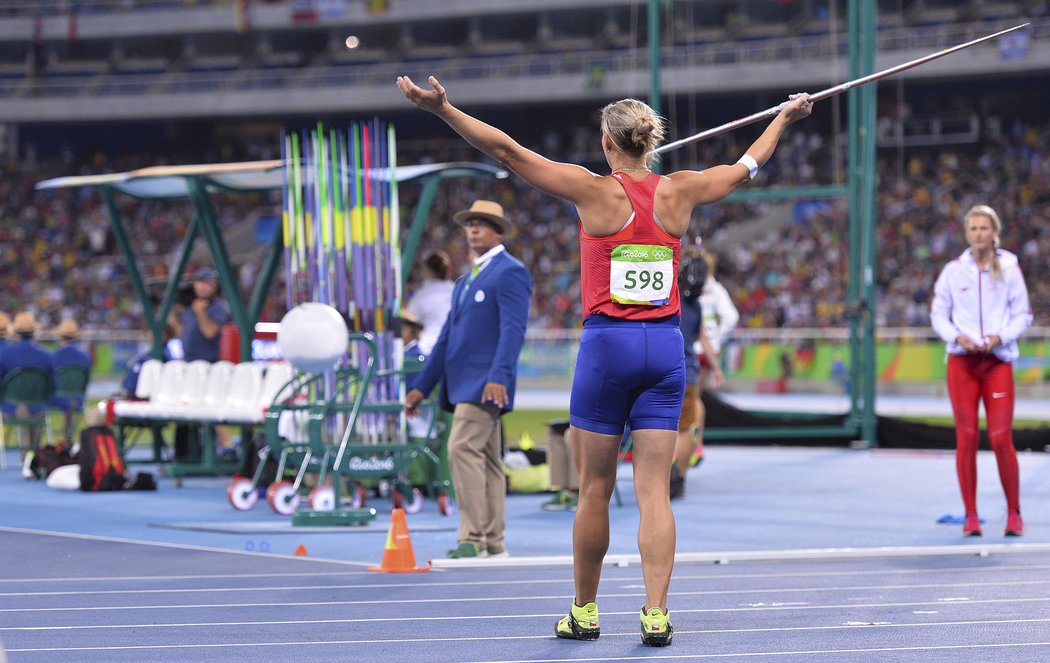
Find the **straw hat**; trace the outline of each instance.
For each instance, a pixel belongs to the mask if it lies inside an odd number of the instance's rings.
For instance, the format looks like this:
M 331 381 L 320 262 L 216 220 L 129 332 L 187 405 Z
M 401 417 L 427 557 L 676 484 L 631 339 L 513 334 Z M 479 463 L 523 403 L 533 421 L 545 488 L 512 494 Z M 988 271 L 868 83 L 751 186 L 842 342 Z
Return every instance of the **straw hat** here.
M 417 316 L 410 311 L 406 309 L 401 311 L 399 318 L 401 324 L 414 330 L 418 333 L 422 330 L 424 326 Z
M 8 335 L 10 324 L 11 326 L 11 320 L 9 316 L 4 312 L 0 311 L 0 338 L 4 338 Z
M 67 318 L 61 321 L 61 322 L 54 330 L 55 335 L 65 340 L 71 340 L 79 338 L 80 334 L 80 330 L 79 326 L 75 320 Z
M 35 332 L 37 328 L 36 322 L 34 317 L 30 312 L 24 311 L 17 314 L 14 319 L 12 326 L 12 330 L 16 333 L 28 333 Z
M 498 203 L 486 200 L 476 200 L 469 209 L 458 212 L 453 215 L 453 220 L 460 225 L 464 225 L 470 220 L 476 218 L 487 222 L 503 234 L 509 233 L 513 228 L 513 224 L 504 217 L 503 207 Z

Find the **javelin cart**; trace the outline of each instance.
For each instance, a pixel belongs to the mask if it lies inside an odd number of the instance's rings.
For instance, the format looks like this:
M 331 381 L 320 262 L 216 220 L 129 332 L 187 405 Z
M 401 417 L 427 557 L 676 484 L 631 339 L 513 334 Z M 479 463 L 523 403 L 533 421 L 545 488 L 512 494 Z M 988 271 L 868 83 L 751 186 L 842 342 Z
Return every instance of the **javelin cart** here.
M 236 478 L 227 489 L 229 502 L 238 510 L 253 509 L 259 498 L 259 489 L 267 459 L 273 456 L 277 461 L 277 480 L 266 489 L 266 501 L 277 514 L 293 516 L 293 525 L 340 525 L 368 523 L 377 513 L 366 504 L 370 486 L 386 486 L 393 507 L 416 513 L 424 507 L 424 489 L 409 482 L 408 469 L 413 464 L 423 464 L 432 480 L 424 488 L 436 500 L 439 511 L 446 516 L 454 511 L 448 477 L 439 458 L 431 446 L 431 425 L 423 436 L 409 436 L 401 399 L 386 397 L 402 376 L 400 367 L 377 370 L 377 343 L 370 333 L 349 334 L 352 362 L 344 363 L 337 371 L 299 372 L 282 391 L 282 397 L 268 409 L 264 426 L 266 446 L 260 451 L 260 461 L 252 479 Z M 425 418 L 434 407 L 432 400 L 420 405 L 421 416 Z M 282 328 L 292 316 L 319 305 L 305 305 L 287 315 Z M 315 317 L 307 326 L 316 329 L 318 325 Z
M 277 481 L 267 489 L 267 501 L 277 513 L 293 515 L 296 524 L 345 524 L 372 520 L 376 510 L 365 507 L 370 487 L 384 487 L 395 505 L 413 513 L 422 508 L 424 489 L 436 498 L 443 514 L 452 510 L 447 472 L 431 445 L 431 431 L 411 435 L 402 407 L 406 391 L 401 337 L 395 323 L 400 312 L 402 286 L 399 211 L 393 127 L 375 121 L 352 124 L 346 132 L 327 131 L 319 125 L 314 131 L 286 134 L 282 140 L 285 182 L 282 230 L 288 314 L 283 319 L 277 337 L 283 356 L 301 372 L 286 388 L 287 395 L 275 401 L 267 412 L 264 428 L 266 444 L 259 467 L 251 480 L 239 479 L 229 486 L 228 497 L 235 508 L 248 509 L 256 503 L 264 462 L 272 456 L 278 463 Z M 409 470 L 424 466 L 427 478 L 422 487 L 409 483 Z M 299 510 L 305 496 L 310 508 Z

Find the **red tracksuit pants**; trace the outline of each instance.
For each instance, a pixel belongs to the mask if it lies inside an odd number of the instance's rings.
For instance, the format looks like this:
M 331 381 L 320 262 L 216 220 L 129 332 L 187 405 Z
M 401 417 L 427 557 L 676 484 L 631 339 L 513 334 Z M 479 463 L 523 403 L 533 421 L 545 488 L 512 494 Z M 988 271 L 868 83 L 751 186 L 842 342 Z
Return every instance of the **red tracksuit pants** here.
M 1019 474 L 1017 457 L 1012 436 L 1012 424 L 1015 394 L 1012 366 L 991 354 L 949 355 L 947 371 L 947 381 L 954 414 L 957 445 L 956 456 L 957 472 L 966 514 L 976 514 L 977 466 L 976 462 L 979 439 L 978 403 L 983 399 L 986 413 L 989 443 L 997 461 L 1000 479 L 1006 498 L 1008 510 L 1012 512 L 1019 511 Z

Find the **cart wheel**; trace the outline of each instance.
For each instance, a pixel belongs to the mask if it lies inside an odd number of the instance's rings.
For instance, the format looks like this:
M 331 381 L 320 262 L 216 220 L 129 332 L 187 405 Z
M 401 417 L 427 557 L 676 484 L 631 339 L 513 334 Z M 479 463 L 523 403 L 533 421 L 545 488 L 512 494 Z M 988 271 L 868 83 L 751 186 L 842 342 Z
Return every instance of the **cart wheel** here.
M 365 508 L 367 501 L 367 490 L 360 484 L 355 484 L 353 488 L 353 493 L 351 503 L 352 508 L 357 509 Z
M 315 511 L 330 511 L 334 510 L 336 502 L 335 490 L 332 486 L 324 485 L 313 487 L 309 495 L 309 504 L 311 509 Z
M 407 514 L 418 514 L 423 508 L 425 499 L 421 489 L 417 487 L 411 489 L 408 499 L 399 491 L 395 492 L 400 497 L 401 507 Z
M 295 512 L 299 505 L 300 501 L 300 496 L 293 488 L 292 482 L 284 481 L 272 483 L 267 491 L 267 502 L 275 512 L 281 515 L 290 515 Z
M 230 503 L 237 511 L 247 511 L 253 508 L 258 500 L 258 492 L 252 484 L 251 480 L 243 478 L 233 479 L 227 489 L 227 496 Z
M 445 493 L 439 493 L 437 497 L 437 503 L 440 514 L 444 516 L 450 516 L 454 514 L 456 510 L 455 502 L 449 494 Z

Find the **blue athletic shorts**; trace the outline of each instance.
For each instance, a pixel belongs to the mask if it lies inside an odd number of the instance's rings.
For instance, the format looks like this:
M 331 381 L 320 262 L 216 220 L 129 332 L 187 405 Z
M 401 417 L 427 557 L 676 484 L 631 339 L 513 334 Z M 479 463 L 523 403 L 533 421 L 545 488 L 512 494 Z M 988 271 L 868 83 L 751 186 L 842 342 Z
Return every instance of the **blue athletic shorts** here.
M 637 322 L 613 319 L 602 316 L 588 316 L 584 323 L 570 398 L 570 425 L 591 432 L 612 435 L 623 434 L 625 423 L 633 430 L 660 429 L 677 431 L 685 387 L 684 343 L 677 316 L 658 321 Z

